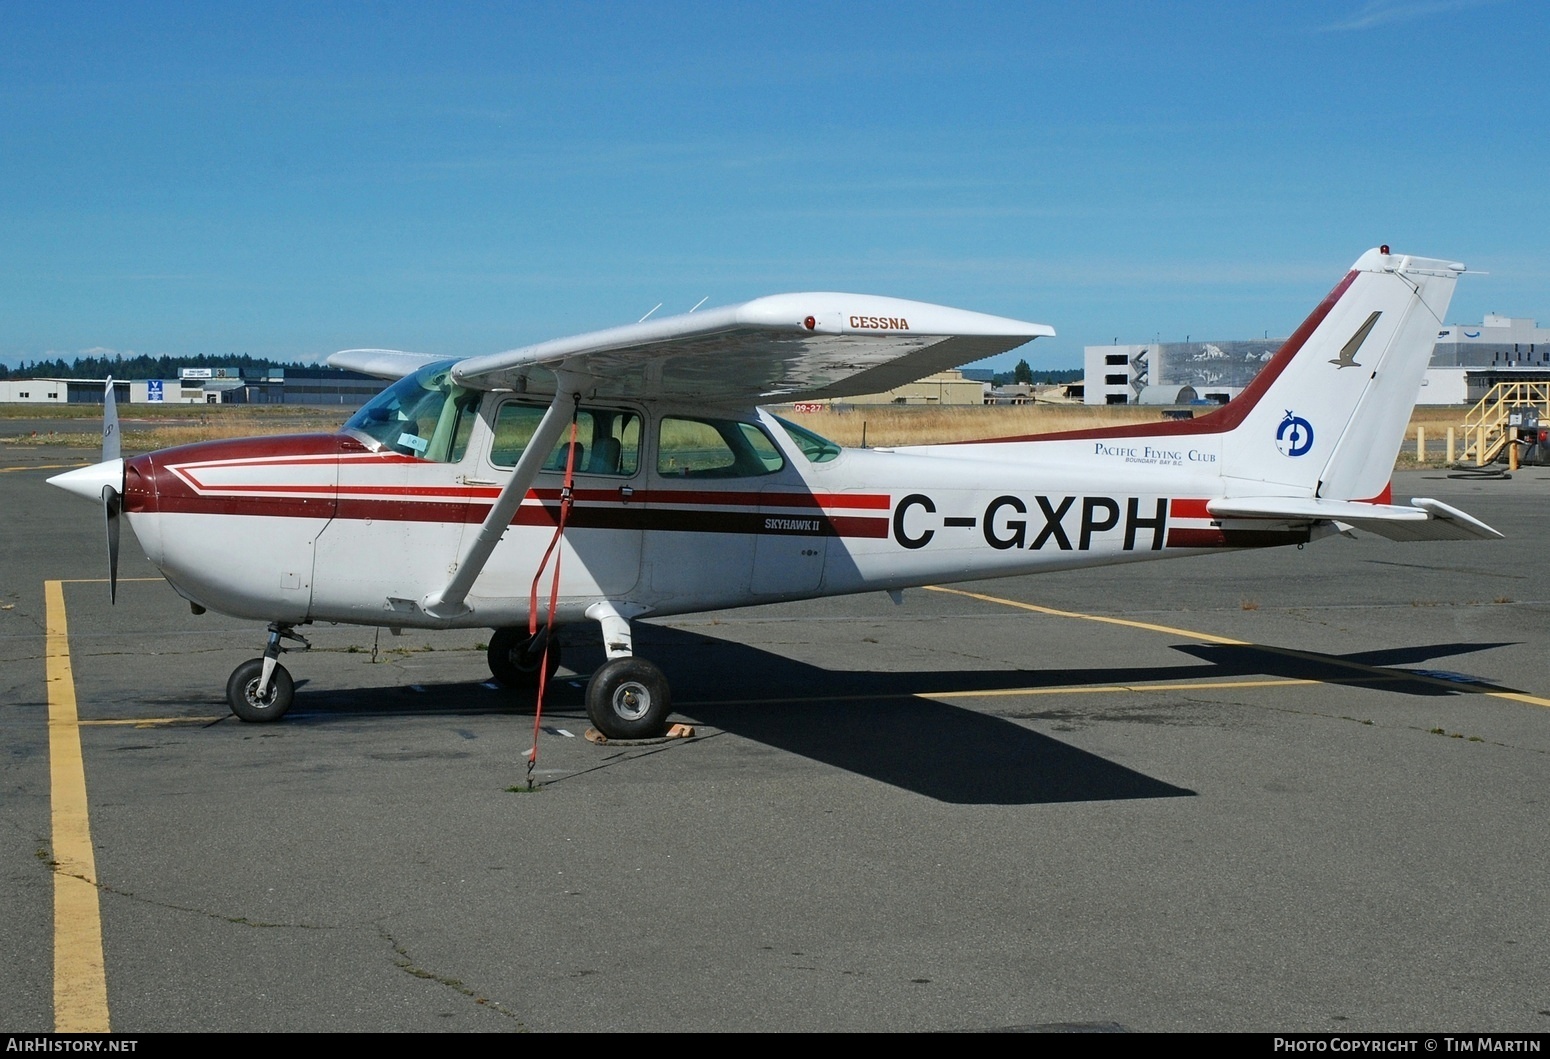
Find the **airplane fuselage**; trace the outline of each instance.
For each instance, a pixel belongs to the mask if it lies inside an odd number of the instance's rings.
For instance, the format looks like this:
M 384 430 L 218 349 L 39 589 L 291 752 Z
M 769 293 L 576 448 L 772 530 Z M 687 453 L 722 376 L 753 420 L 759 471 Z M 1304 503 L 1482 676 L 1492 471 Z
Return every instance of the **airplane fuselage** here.
M 610 406 L 596 421 L 627 422 L 627 457 L 598 471 L 582 454 L 561 546 L 557 619 L 572 622 L 599 599 L 624 605 L 633 615 L 668 614 L 1198 553 L 1210 549 L 1302 543 L 1310 538 L 1307 523 L 1213 519 L 1205 503 L 1222 492 L 1220 438 L 1201 434 L 1176 444 L 1087 437 L 898 449 L 822 449 L 820 462 L 778 420 L 764 413 Z M 429 460 L 347 433 L 204 443 L 127 460 L 124 510 L 149 556 L 181 594 L 202 606 L 236 616 L 291 623 L 321 621 L 397 627 L 500 627 L 526 623 L 542 555 L 555 536 L 565 475 L 559 460 L 539 475 L 468 596 L 467 613 L 436 617 L 419 602 L 449 579 L 468 538 L 483 522 L 513 459 L 499 438 L 512 395 L 487 395 L 457 460 Z M 667 435 L 703 423 L 757 438 L 761 462 L 704 467 L 719 460 Z M 538 595 L 547 602 L 551 565 Z

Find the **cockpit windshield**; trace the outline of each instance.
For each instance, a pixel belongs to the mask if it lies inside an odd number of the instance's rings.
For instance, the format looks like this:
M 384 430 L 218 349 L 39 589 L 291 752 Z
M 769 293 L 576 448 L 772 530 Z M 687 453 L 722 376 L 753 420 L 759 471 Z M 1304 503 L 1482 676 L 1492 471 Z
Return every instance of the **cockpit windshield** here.
M 343 429 L 360 437 L 375 449 L 386 449 L 432 462 L 456 462 L 462 458 L 476 417 L 481 393 L 458 386 L 450 377 L 452 360 L 428 366 L 400 380 L 377 395 L 346 422 Z

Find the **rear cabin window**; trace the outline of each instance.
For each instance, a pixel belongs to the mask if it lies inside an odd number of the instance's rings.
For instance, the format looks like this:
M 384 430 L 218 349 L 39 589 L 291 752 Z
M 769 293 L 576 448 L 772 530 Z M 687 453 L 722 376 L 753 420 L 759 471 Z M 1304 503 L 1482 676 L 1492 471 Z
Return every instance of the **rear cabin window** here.
M 695 478 L 738 478 L 768 475 L 783 469 L 784 460 L 774 442 L 755 424 L 733 420 L 666 417 L 660 423 L 657 461 L 659 474 L 668 477 Z
M 624 410 L 584 408 L 578 413 L 574 469 L 577 474 L 627 477 L 638 471 L 641 435 L 641 419 L 637 414 Z M 545 406 L 508 403 L 501 406 L 496 417 L 490 463 L 498 467 L 514 467 L 529 444 L 546 410 Z M 565 473 L 571 434 L 568 425 L 541 468 L 545 472 Z

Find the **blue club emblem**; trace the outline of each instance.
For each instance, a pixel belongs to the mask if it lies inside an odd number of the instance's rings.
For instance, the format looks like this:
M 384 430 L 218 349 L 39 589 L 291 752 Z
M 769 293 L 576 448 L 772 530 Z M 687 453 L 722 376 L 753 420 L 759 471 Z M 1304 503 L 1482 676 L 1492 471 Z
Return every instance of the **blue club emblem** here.
M 1313 444 L 1314 434 L 1310 421 L 1295 415 L 1291 410 L 1287 410 L 1286 415 L 1280 423 L 1276 433 L 1276 443 L 1280 452 L 1289 457 L 1300 457 L 1309 452 Z

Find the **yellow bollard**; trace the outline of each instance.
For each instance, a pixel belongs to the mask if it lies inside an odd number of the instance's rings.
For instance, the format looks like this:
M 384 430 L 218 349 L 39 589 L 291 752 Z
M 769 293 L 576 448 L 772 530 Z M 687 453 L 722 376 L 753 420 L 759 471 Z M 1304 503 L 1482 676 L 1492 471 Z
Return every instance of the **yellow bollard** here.
M 1508 444 L 1509 462 L 1509 471 L 1516 471 L 1519 469 L 1517 444 L 1518 434 L 1517 428 L 1510 428 L 1510 436 Z
M 1450 426 L 1446 432 L 1446 462 L 1449 467 L 1453 466 L 1455 462 L 1455 429 Z
M 1425 430 L 1424 426 L 1418 426 L 1416 437 L 1416 459 L 1419 464 L 1424 464 L 1426 459 L 1425 442 Z

